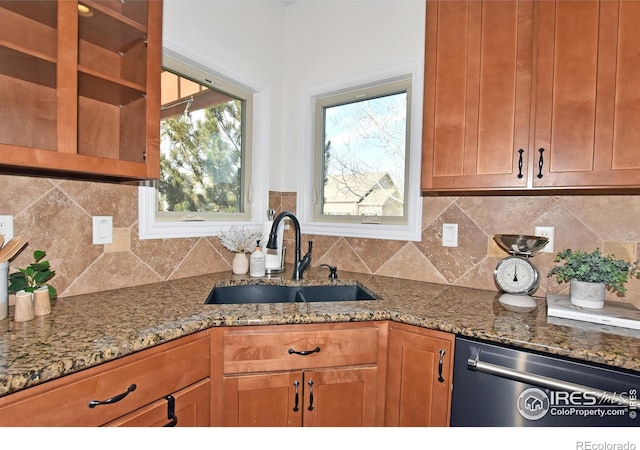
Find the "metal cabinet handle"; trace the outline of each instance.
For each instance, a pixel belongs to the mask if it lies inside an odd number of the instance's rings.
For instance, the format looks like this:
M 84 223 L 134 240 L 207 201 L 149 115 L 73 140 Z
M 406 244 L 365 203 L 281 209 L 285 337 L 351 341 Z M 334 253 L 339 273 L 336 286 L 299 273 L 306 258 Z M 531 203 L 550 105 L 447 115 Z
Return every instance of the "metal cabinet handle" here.
M 310 380 L 308 381 L 309 391 L 309 405 L 307 409 L 311 412 L 314 408 L 313 403 L 314 403 L 313 384 L 314 384 L 312 380 Z
M 444 349 L 440 349 L 439 353 L 440 355 L 438 366 L 438 381 L 442 384 L 445 380 L 442 375 L 443 375 L 443 361 L 445 354 L 446 353 Z
M 539 159 L 538 165 L 539 169 L 539 173 L 537 174 L 537 178 L 541 178 L 543 177 L 542 170 L 544 161 L 543 158 L 544 148 L 541 148 L 538 150 L 540 154 Z
M 523 164 L 523 155 L 524 151 L 523 149 L 519 149 L 518 152 L 519 153 L 518 168 L 519 172 L 518 173 L 517 178 L 521 179 L 523 176 L 522 172 Z
M 294 406 L 293 410 L 294 412 L 298 412 L 299 410 L 299 383 L 300 385 L 299 381 L 295 381 L 293 384 L 295 389 L 295 393 Z
M 600 389 L 568 382 L 535 374 L 522 372 L 505 367 L 478 360 L 479 354 L 475 359 L 469 358 L 467 362 L 467 366 L 469 370 L 479 371 L 509 379 L 542 387 L 560 391 L 591 393 L 597 395 L 599 399 L 615 404 L 630 407 L 630 398 L 618 394 L 604 391 Z
M 178 421 L 177 415 L 175 413 L 175 399 L 172 395 L 168 395 L 164 398 L 168 401 L 167 412 L 167 417 L 170 421 L 162 427 L 174 427 L 177 425 Z
M 126 397 L 129 393 L 133 392 L 136 388 L 136 384 L 131 384 L 126 391 L 113 397 L 106 400 L 91 400 L 88 404 L 88 408 L 94 408 L 100 405 L 106 405 L 116 403 L 120 401 Z
M 288 351 L 289 355 L 294 354 L 305 356 L 315 353 L 319 353 L 321 351 L 320 347 L 316 347 L 315 349 L 311 350 L 297 351 L 291 348 Z

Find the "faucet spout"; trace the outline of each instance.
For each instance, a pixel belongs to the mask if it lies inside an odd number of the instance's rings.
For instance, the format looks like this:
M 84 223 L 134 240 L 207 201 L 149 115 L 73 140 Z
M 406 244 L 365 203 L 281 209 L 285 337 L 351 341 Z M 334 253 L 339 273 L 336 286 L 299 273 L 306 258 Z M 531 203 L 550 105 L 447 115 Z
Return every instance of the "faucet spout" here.
M 312 251 L 313 241 L 308 241 L 308 251 L 306 255 L 301 259 L 299 266 L 299 271 L 302 279 L 302 274 L 304 270 L 308 268 L 311 262 L 312 256 Z
M 288 218 L 292 221 L 295 231 L 295 247 L 294 266 L 292 278 L 294 280 L 299 280 L 303 279 L 303 272 L 311 264 L 312 241 L 309 241 L 309 252 L 301 259 L 301 234 L 299 221 L 293 213 L 289 211 L 283 211 L 275 217 L 268 239 L 267 248 L 272 249 L 277 249 L 277 230 L 281 221 L 286 218 Z

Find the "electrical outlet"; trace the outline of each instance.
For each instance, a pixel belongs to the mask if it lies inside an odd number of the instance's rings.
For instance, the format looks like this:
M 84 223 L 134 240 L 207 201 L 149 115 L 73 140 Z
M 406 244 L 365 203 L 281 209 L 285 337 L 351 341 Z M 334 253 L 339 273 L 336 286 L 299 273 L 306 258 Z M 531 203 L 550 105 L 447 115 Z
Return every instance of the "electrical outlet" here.
M 13 222 L 13 215 L 2 215 L 0 218 L 0 232 L 4 237 L 4 241 L 6 242 L 14 237 Z
M 549 253 L 554 253 L 554 232 L 555 228 L 552 226 L 535 226 L 535 230 L 534 234 L 537 236 L 546 237 L 548 238 L 548 242 L 544 248 L 543 248 L 542 252 Z

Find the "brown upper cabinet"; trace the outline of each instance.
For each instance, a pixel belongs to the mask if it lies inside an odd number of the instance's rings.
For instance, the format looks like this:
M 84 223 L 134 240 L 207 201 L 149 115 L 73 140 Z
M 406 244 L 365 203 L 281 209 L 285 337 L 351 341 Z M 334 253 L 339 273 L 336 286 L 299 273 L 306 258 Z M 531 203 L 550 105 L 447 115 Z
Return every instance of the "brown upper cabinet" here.
M 640 19 L 640 1 L 459 1 L 427 1 L 425 61 L 425 102 L 423 139 L 422 192 L 560 189 L 602 189 L 640 186 L 640 154 L 635 147 L 640 138 L 640 128 L 634 125 L 640 118 L 640 61 L 637 43 L 640 33 L 635 25 Z
M 5 172 L 13 170 L 52 173 L 79 173 L 131 179 L 150 179 L 159 177 L 159 142 L 162 5 L 161 0 L 59 1 L 0 1 L 0 90 L 0 164 Z

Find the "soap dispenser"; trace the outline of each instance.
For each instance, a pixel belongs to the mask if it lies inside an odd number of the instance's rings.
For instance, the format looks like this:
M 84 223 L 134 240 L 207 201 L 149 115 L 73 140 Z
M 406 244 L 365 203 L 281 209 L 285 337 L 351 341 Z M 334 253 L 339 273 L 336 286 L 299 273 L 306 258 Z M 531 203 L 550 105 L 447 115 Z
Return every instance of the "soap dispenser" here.
M 260 240 L 258 240 L 255 251 L 251 254 L 250 261 L 250 277 L 261 277 L 265 276 L 265 256 L 260 247 Z

